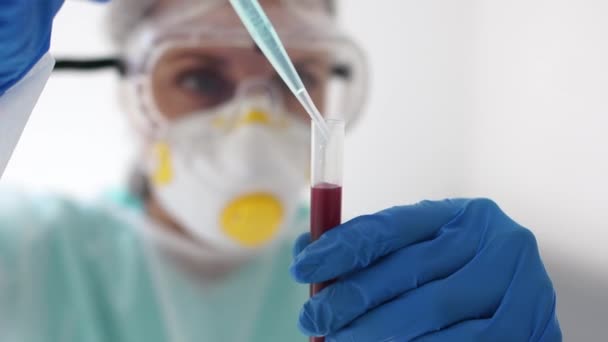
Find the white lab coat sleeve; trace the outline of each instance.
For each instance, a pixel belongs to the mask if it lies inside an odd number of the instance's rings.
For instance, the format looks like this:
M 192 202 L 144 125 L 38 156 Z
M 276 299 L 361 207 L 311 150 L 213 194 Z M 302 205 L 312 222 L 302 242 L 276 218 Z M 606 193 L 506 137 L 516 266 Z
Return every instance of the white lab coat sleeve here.
M 4 170 L 35 105 L 52 71 L 55 61 L 49 53 L 46 53 L 29 72 L 25 77 L 12 87 L 7 90 L 0 98 L 0 178 Z

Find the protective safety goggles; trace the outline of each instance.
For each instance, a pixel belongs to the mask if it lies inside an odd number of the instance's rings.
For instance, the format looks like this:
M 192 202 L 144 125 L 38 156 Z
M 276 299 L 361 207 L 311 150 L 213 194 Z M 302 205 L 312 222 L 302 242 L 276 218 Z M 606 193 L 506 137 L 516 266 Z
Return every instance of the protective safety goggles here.
M 187 0 L 182 0 L 183 4 L 164 10 L 159 8 L 160 15 L 152 16 L 140 25 L 128 40 L 127 49 L 119 63 L 120 71 L 125 77 L 125 85 L 131 95 L 129 100 L 140 117 L 136 119 L 139 125 L 154 130 L 176 119 L 196 113 L 204 113 L 238 98 L 241 85 L 253 81 L 264 84 L 270 89 L 275 101 L 279 102 L 288 113 L 304 120 L 308 120 L 306 113 L 254 43 L 236 15 L 227 0 L 200 1 L 195 4 Z M 327 2 L 322 0 L 294 1 L 268 1 L 269 5 L 265 8 L 298 71 L 313 99 L 324 113 L 339 113 L 350 123 L 354 122 L 361 112 L 367 90 L 367 70 L 364 56 L 354 43 L 336 30 L 326 8 Z M 97 61 L 100 67 L 110 65 L 112 60 Z M 65 62 L 58 62 L 58 68 L 71 67 Z

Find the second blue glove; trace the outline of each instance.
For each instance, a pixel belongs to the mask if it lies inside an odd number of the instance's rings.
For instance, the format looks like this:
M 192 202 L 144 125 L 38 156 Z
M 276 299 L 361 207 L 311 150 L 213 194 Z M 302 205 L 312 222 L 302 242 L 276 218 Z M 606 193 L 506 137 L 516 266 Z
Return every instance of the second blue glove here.
M 299 322 L 301 330 L 310 336 L 327 336 L 327 341 L 362 342 L 395 341 L 503 341 L 516 342 L 541 341 L 546 342 L 561 341 L 561 334 L 555 313 L 555 293 L 540 258 L 534 237 L 530 231 L 518 225 L 489 200 L 450 200 L 438 202 L 422 202 L 416 205 L 392 208 L 376 214 L 357 218 L 323 235 L 318 241 L 311 243 L 308 235 L 302 236 L 296 244 L 291 272 L 296 280 L 303 283 L 315 283 L 337 278 L 337 282 L 312 298 L 303 306 Z

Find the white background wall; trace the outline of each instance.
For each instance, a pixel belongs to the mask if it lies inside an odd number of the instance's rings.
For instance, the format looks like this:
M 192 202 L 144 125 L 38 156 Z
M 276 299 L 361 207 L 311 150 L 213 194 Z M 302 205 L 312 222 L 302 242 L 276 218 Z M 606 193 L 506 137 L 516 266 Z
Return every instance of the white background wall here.
M 560 317 L 568 341 L 601 341 L 608 310 L 608 251 L 608 199 L 608 76 L 608 3 L 604 0 L 488 0 L 362 1 L 344 0 L 340 6 L 342 22 L 369 53 L 372 75 L 372 92 L 366 115 L 347 141 L 345 196 L 345 217 L 349 217 L 421 199 L 460 196 L 482 196 L 494 198 L 514 219 L 535 231 L 560 295 Z M 44 188 L 67 192 L 83 198 L 98 194 L 101 189 L 119 183 L 126 170 L 131 152 L 128 131 L 114 98 L 116 77 L 109 72 L 83 76 L 56 75 L 48 84 L 3 180 L 31 188 Z M 68 2 L 56 23 L 53 51 L 58 55 L 99 55 L 112 51 L 100 31 L 103 8 L 81 2 Z

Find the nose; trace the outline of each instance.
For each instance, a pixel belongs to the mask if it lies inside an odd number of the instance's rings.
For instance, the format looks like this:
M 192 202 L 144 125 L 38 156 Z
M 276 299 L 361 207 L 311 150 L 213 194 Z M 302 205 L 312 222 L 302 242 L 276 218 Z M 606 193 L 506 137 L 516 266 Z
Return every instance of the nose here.
M 237 91 L 237 98 L 242 101 L 237 111 L 237 116 L 235 122 L 237 127 L 252 126 L 252 125 L 265 126 L 271 126 L 277 123 L 277 114 L 281 105 L 281 100 L 273 83 L 269 83 L 266 79 L 249 79 L 242 82 Z

